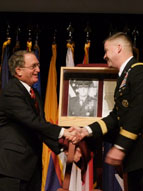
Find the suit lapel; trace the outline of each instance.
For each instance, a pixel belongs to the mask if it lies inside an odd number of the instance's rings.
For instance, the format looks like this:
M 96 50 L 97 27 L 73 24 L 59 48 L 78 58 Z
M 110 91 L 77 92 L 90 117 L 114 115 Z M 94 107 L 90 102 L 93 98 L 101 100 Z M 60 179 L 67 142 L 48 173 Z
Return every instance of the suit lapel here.
M 35 110 L 33 111 L 37 113 L 35 106 L 34 100 L 32 99 L 31 98 L 31 97 L 28 91 L 27 90 L 19 80 L 15 78 L 14 80 L 15 80 L 17 85 L 23 93 L 23 94 L 27 101 L 29 105 L 31 105 L 33 110 Z M 41 104 L 39 100 L 39 98 L 37 99 L 39 106 L 40 110 L 40 114 L 42 110 L 41 108 Z M 38 97 L 36 93 L 36 99 Z

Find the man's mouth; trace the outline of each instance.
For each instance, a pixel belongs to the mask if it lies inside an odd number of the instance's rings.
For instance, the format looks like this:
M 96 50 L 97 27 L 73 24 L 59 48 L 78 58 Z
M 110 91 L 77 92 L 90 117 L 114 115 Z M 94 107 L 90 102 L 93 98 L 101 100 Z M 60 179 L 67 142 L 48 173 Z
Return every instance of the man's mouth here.
M 36 77 L 38 80 L 38 74 L 35 74 L 33 75 L 35 79 Z

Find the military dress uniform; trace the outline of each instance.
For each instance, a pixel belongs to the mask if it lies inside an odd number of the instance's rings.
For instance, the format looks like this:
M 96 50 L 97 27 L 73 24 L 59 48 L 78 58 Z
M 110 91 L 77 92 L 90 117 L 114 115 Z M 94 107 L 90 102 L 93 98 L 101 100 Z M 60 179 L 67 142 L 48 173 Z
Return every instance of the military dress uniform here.
M 127 64 L 124 69 L 121 75 L 117 81 L 117 85 L 115 90 L 114 97 L 115 104 L 113 109 L 108 116 L 94 123 L 89 125 L 93 132 L 93 137 L 101 136 L 106 134 L 107 138 L 110 137 L 110 141 L 115 144 L 123 148 L 126 154 L 125 158 L 123 162 L 123 168 L 125 172 L 133 172 L 139 169 L 143 169 L 143 116 L 143 63 L 136 63 L 134 56 Z M 143 171 L 141 174 L 143 175 Z
M 84 102 L 82 102 L 78 96 L 76 97 L 74 97 L 70 99 L 68 113 L 69 116 L 83 116 L 87 117 L 92 116 L 96 116 L 97 112 L 97 101 L 96 99 L 89 96 L 88 95 Z

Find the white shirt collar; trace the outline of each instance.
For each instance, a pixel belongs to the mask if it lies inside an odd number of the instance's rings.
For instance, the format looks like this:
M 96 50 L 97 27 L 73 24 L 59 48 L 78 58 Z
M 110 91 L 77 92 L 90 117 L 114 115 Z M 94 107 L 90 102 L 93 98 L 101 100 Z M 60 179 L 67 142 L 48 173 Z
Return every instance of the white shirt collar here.
M 129 61 L 133 56 L 129 57 L 121 66 L 118 74 L 120 77 L 125 67 Z
M 27 84 L 24 82 L 20 80 L 19 80 L 27 90 L 29 93 L 30 95 L 30 89 L 31 87 Z

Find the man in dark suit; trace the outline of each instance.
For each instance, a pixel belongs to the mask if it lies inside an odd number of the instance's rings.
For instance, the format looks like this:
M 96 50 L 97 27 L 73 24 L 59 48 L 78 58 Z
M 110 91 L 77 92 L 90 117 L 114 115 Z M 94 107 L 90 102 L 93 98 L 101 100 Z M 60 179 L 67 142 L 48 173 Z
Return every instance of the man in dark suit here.
M 133 56 L 133 49 L 132 42 L 126 34 L 120 32 L 111 36 L 105 40 L 104 47 L 105 52 L 104 59 L 106 60 L 109 67 L 114 67 L 119 69 L 119 78 L 118 78 L 114 96 L 115 104 L 113 109 L 108 116 L 86 127 L 79 129 L 83 137 L 91 135 L 93 139 L 100 136 L 104 136 L 113 143 L 113 147 L 109 151 L 106 157 L 105 162 L 111 165 L 117 166 L 123 164 L 124 171 L 128 173 L 128 191 L 143 191 L 143 63 L 137 63 L 136 59 Z
M 63 136 L 66 137 L 70 136 L 69 130 L 45 121 L 44 116 L 42 105 L 38 92 L 34 91 L 36 95 L 33 97 L 31 97 L 31 88 L 34 83 L 38 81 L 38 74 L 40 71 L 40 66 L 39 62 L 34 53 L 25 51 L 18 51 L 13 54 L 9 60 L 9 67 L 11 74 L 13 77 L 2 91 L 0 97 L 0 191 L 40 191 L 41 181 L 42 164 L 41 160 L 42 152 L 42 143 L 45 143 L 57 154 L 61 152 L 61 146 L 58 141 L 59 138 Z M 35 106 L 35 103 L 38 103 L 38 106 Z M 36 100 L 32 99 L 36 96 Z

